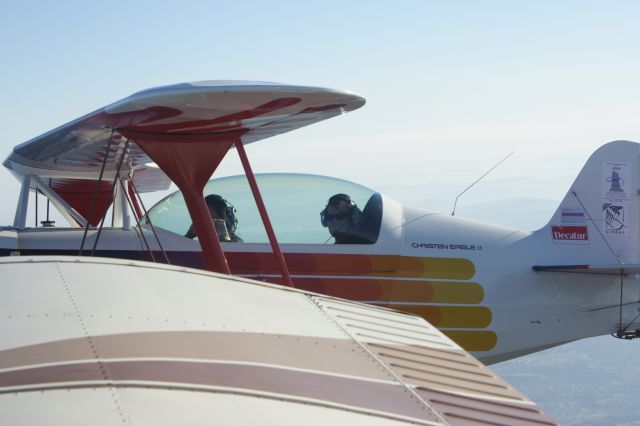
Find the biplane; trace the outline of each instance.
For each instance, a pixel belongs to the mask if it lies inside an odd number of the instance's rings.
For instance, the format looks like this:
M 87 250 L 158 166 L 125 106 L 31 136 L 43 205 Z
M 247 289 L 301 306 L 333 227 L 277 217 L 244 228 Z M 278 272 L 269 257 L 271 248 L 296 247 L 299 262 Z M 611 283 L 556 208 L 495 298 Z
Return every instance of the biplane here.
M 619 140 L 605 145 L 592 155 L 547 225 L 532 233 L 407 207 L 374 190 L 336 178 L 298 174 L 252 174 L 243 145 L 363 106 L 365 99 L 351 94 L 321 93 L 332 100 L 324 104 L 287 94 L 259 97 L 249 85 L 222 83 L 213 85 L 173 86 L 141 92 L 16 147 L 4 163 L 23 183 L 13 228 L 4 229 L 0 252 L 5 255 L 90 255 L 159 262 L 203 269 L 274 283 L 419 315 L 485 363 L 499 362 L 582 338 L 607 334 L 629 339 L 637 337 L 640 288 L 638 201 L 640 144 Z M 71 227 L 26 227 L 29 192 L 43 193 L 68 219 Z M 219 236 L 202 194 L 221 198 L 234 218 L 225 217 L 238 238 L 235 242 Z M 230 150 L 239 154 L 248 175 L 208 180 L 215 167 Z M 168 187 L 169 176 L 181 189 L 149 209 L 142 205 L 139 193 Z M 338 219 L 348 223 L 337 238 L 331 227 Z M 331 209 L 336 196 L 347 204 L 346 212 Z M 202 148 L 208 140 L 214 148 Z
M 553 425 L 557 422 L 421 317 L 293 288 L 298 275 L 291 275 L 279 246 L 242 145 L 291 130 L 355 109 L 365 102 L 359 95 L 329 89 L 250 82 L 201 82 L 164 87 L 140 92 L 17 147 L 5 163 L 23 182 L 14 226 L 0 228 L 0 318 L 0 410 L 4 422 L 14 424 L 281 424 L 428 425 L 495 424 Z M 238 263 L 224 254 L 228 239 L 220 237 L 219 225 L 228 226 L 212 215 L 202 189 L 231 144 L 241 154 L 281 279 L 290 288 L 229 275 Z M 190 238 L 152 224 L 152 213 L 145 218 L 139 193 L 167 187 L 169 177 L 184 191 L 180 207 L 187 209 Z M 44 195 L 69 220 L 70 227 L 55 227 L 49 216 L 40 227 L 26 227 L 27 204 L 31 190 Z M 132 260 L 131 249 L 143 243 L 152 262 Z M 262 247 L 242 225 L 243 247 Z M 184 268 L 187 263 L 203 269 Z

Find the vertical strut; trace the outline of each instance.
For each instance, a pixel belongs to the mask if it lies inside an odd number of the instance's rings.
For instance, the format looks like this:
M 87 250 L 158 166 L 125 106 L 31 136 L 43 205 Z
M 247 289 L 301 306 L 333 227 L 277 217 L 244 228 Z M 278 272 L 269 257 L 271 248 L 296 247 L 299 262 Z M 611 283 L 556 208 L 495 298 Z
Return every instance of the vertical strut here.
M 26 225 L 26 221 L 28 202 L 28 198 L 30 189 L 31 177 L 30 175 L 25 175 L 23 178 L 21 190 L 14 220 L 13 226 L 17 228 L 24 228 Z
M 267 214 L 266 208 L 261 196 L 253 173 L 248 160 L 243 144 L 241 140 L 236 140 L 235 145 L 238 152 L 248 181 L 250 186 L 269 239 L 276 260 L 280 268 L 284 283 L 290 287 L 294 287 L 284 258 L 279 246 L 271 224 Z
M 204 269 L 225 274 L 230 274 L 229 267 L 216 231 L 207 205 L 204 200 L 203 191 L 204 187 L 227 152 L 244 128 L 237 131 L 225 132 L 221 134 L 213 134 L 199 133 L 186 135 L 182 134 L 150 134 L 128 130 L 120 130 L 124 135 L 136 141 L 137 145 L 143 150 L 178 187 L 182 191 L 187 208 L 191 216 L 198 240 L 202 248 Z
M 38 227 L 38 193 L 39 191 L 37 187 L 36 186 L 35 195 L 35 227 Z
M 620 302 L 619 317 L 619 321 L 618 332 L 621 336 L 623 333 L 622 321 L 623 299 L 623 292 L 624 274 L 624 270 L 621 270 L 620 281 Z
M 144 216 L 143 215 L 135 195 L 133 187 L 133 177 L 128 181 L 127 190 L 130 199 L 132 203 L 132 210 L 139 220 L 140 219 Z M 146 215 L 146 210 L 145 213 Z

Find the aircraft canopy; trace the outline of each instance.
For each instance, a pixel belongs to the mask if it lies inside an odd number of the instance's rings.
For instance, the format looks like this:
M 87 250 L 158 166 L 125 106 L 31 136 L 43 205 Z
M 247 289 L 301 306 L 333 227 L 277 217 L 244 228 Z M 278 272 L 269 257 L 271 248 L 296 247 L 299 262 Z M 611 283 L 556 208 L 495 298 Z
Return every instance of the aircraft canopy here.
M 269 207 L 269 214 L 280 243 L 317 244 L 333 244 L 334 242 L 326 228 L 322 226 L 319 214 L 331 196 L 338 193 L 348 194 L 363 214 L 358 218 L 360 226 L 358 230 L 362 243 L 373 243 L 377 240 L 381 225 L 382 213 L 382 200 L 379 194 L 366 187 L 344 180 L 318 175 L 274 173 L 256 175 L 262 196 Z M 233 206 L 235 217 L 238 221 L 235 233 L 245 243 L 267 243 L 267 237 L 244 175 L 213 179 L 204 188 L 204 195 L 218 194 Z M 160 201 L 149 210 L 148 214 L 154 226 L 160 227 L 182 235 L 187 233 L 191 224 L 191 220 L 182 193 L 178 191 Z M 149 222 L 146 216 L 142 223 Z

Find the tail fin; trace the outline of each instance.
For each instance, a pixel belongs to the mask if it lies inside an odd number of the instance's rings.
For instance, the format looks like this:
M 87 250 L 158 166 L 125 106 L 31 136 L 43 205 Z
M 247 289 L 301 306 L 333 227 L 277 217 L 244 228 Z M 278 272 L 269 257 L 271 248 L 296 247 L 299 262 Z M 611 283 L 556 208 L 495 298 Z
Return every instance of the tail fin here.
M 628 141 L 615 141 L 602 146 L 590 157 L 548 224 L 541 232 L 550 232 L 551 242 L 557 244 L 590 245 L 594 250 L 590 250 L 592 256 L 598 253 L 597 258 L 598 262 L 629 263 L 640 263 L 640 199 L 639 195 L 640 183 L 639 178 L 640 144 Z

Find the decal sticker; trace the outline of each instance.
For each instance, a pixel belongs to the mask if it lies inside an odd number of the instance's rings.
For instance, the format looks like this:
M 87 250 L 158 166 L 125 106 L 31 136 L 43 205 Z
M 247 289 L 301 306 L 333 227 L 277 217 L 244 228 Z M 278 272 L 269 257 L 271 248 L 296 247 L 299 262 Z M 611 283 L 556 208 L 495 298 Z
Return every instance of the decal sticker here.
M 627 231 L 627 227 L 625 223 L 625 211 L 628 210 L 630 200 L 629 193 L 631 182 L 629 164 L 624 162 L 603 162 L 602 185 L 602 207 L 604 227 L 605 234 L 613 236 L 624 236 Z
M 412 242 L 411 245 L 412 248 L 442 249 L 447 250 L 461 250 L 482 251 L 482 245 L 472 244 L 453 244 L 431 243 L 426 243 Z
M 582 224 L 586 223 L 586 219 L 584 211 L 580 208 L 562 208 L 561 213 L 561 222 L 564 226 L 564 224 Z
M 625 235 L 625 220 L 624 215 L 625 211 L 623 205 L 616 205 L 605 203 L 603 206 L 603 213 L 605 225 L 605 233 L 609 234 L 618 235 Z
M 552 239 L 553 243 L 570 244 L 590 244 L 589 239 L 587 226 L 562 226 L 552 225 L 551 228 Z
M 620 162 L 603 162 L 602 187 L 602 198 L 604 202 L 614 203 L 627 202 L 629 201 L 629 197 L 628 192 L 631 181 L 630 176 L 629 164 Z

